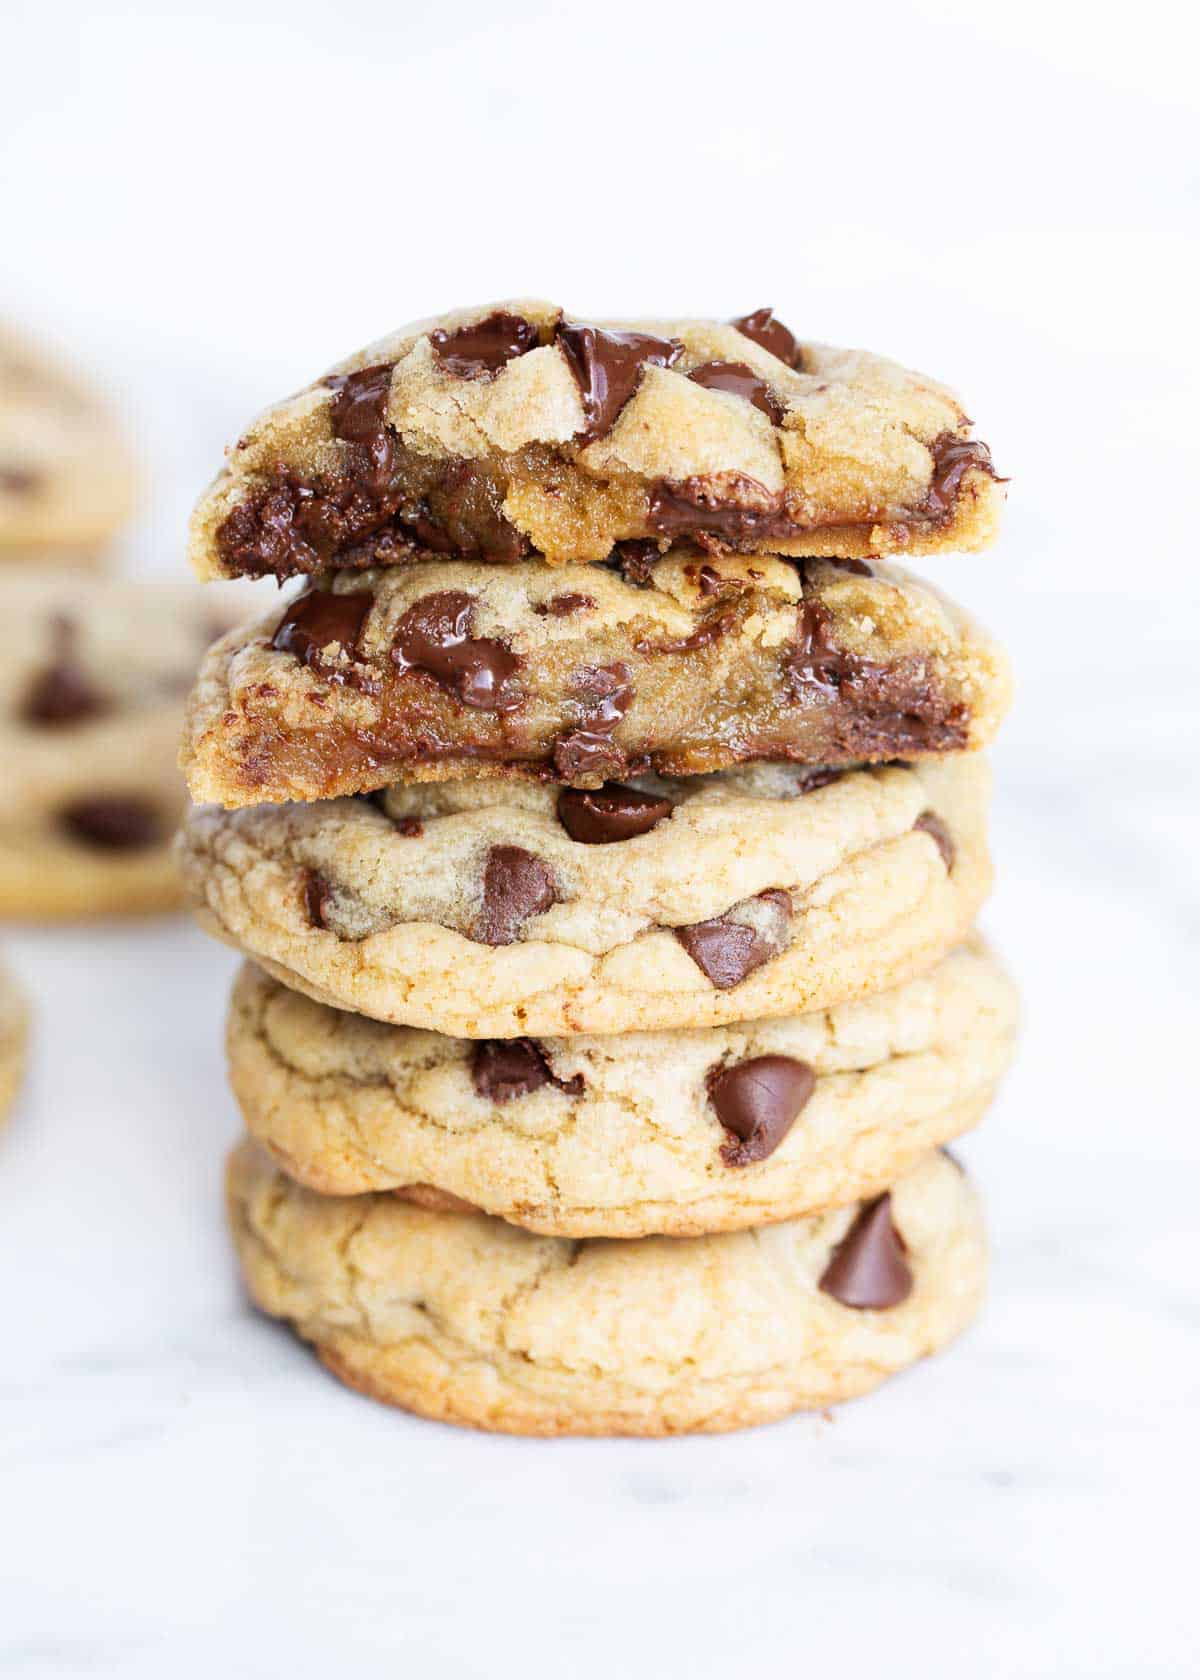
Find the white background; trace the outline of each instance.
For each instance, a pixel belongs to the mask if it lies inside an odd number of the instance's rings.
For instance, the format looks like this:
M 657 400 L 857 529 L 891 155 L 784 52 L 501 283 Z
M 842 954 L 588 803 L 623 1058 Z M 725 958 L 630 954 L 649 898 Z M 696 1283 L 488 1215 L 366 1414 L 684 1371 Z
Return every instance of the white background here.
M 990 1313 L 958 1350 L 839 1415 L 712 1441 L 530 1444 L 467 1436 L 388 1413 L 339 1390 L 291 1340 L 244 1310 L 220 1229 L 218 1160 L 237 1123 L 220 1074 L 219 1023 L 231 959 L 182 925 L 11 934 L 4 943 L 38 1002 L 38 1058 L 28 1094 L 0 1149 L 0 1669 L 12 1676 L 323 1676 L 374 1661 L 437 1677 L 921 1673 L 928 1676 L 1194 1676 L 1196 1404 L 1200 1388 L 1196 955 L 1200 930 L 1196 296 L 1200 296 L 1194 47 L 1182 7 L 916 1 L 815 7 L 338 4 L 133 6 L 70 1 L 4 8 L 0 38 L 0 308 L 75 347 L 115 394 L 144 457 L 146 492 L 128 563 L 177 571 L 185 510 L 241 421 L 345 351 L 412 317 L 509 293 L 544 293 L 579 313 L 737 313 L 770 302 L 800 335 L 876 347 L 958 384 L 1012 484 L 1006 535 L 990 555 L 927 566 L 1008 640 L 1021 689 L 996 761 L 999 891 L 986 921 L 1023 980 L 1028 1016 L 1022 1063 L 968 1157 L 989 1194 L 998 1259 Z

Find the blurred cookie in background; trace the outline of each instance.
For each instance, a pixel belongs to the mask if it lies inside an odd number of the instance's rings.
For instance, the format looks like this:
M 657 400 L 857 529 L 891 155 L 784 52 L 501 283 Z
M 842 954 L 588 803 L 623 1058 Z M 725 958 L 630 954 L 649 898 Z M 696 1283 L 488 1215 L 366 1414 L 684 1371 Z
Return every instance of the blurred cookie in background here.
M 135 486 L 133 463 L 113 413 L 93 391 L 35 341 L 10 325 L 0 322 L 0 562 L 24 565 L 102 565 L 104 547 L 132 510 Z
M 29 1032 L 29 1011 L 24 997 L 7 970 L 0 963 L 0 1124 L 6 1119 L 18 1092 L 24 1073 Z
M 174 909 L 181 895 L 170 844 L 186 798 L 176 759 L 184 702 L 202 654 L 235 620 L 226 603 L 209 592 L 140 580 L 109 580 L 62 573 L 0 573 L 0 599 L 9 653 L 0 673 L 0 734 L 5 774 L 0 786 L 0 916 L 37 920 Z

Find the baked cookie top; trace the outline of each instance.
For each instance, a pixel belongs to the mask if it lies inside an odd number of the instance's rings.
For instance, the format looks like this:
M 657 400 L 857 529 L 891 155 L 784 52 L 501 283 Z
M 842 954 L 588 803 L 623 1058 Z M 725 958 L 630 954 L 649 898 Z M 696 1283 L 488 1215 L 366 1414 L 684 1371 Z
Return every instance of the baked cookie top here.
M 182 758 L 193 799 L 227 805 L 319 799 L 374 790 L 395 781 L 520 775 L 587 787 L 651 770 L 686 776 L 762 759 L 824 764 L 910 759 L 981 747 L 990 741 L 1008 704 L 1007 662 L 987 634 L 935 590 L 897 568 L 865 563 L 706 555 L 687 545 L 646 568 L 627 552 L 618 564 L 552 568 L 528 562 L 506 567 L 444 560 L 318 580 L 295 601 L 234 632 L 209 652 L 190 704 Z
M 689 537 L 712 549 L 851 557 L 982 548 L 995 533 L 1003 494 L 986 445 L 970 437 L 970 422 L 953 393 L 931 379 L 870 353 L 802 342 L 766 308 L 734 319 L 580 322 L 546 301 L 510 301 L 458 311 L 406 327 L 341 362 L 307 388 L 266 410 L 239 439 L 193 516 L 190 554 L 201 577 L 309 574 L 335 567 L 363 568 L 435 554 L 511 562 L 535 553 L 555 563 L 603 560 L 622 539 L 649 539 L 662 546 Z
M 48 549 L 83 550 L 108 538 L 131 510 L 134 487 L 132 463 L 109 410 L 91 391 L 25 336 L 0 322 L 0 558 L 37 558 Z

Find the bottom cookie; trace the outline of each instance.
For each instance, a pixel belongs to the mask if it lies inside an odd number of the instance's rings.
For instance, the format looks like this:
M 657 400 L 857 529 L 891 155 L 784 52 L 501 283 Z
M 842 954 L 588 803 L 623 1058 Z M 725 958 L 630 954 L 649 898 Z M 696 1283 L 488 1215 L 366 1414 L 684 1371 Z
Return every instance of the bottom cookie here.
M 246 1284 L 262 1311 L 291 1322 L 337 1377 L 373 1398 L 443 1421 L 520 1435 L 656 1435 L 736 1429 L 855 1397 L 947 1343 L 968 1324 L 979 1306 L 986 1278 L 986 1246 L 979 1202 L 958 1167 L 944 1154 L 929 1155 L 884 1196 L 856 1206 L 751 1231 L 690 1238 L 570 1239 L 536 1236 L 488 1216 L 429 1210 L 378 1194 L 341 1198 L 320 1197 L 285 1178 L 255 1144 L 244 1141 L 231 1156 L 228 1175 L 229 1216 Z

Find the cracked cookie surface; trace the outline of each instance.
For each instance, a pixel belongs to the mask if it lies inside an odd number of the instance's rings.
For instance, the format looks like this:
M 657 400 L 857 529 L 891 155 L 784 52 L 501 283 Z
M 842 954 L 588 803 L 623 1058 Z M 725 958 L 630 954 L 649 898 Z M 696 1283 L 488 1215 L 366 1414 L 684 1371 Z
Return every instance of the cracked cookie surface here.
M 15 1101 L 24 1075 L 29 1040 L 29 1011 L 24 995 L 4 965 L 0 963 L 0 1124 L 5 1120 Z
M 192 808 L 179 843 L 184 879 L 203 926 L 241 949 L 288 986 L 335 1007 L 459 1037 L 493 1038 L 685 1028 L 804 1013 L 896 985 L 934 963 L 965 938 L 991 883 L 985 831 L 990 775 L 981 755 L 963 754 L 916 764 L 832 772 L 772 764 L 688 779 L 642 778 L 603 805 L 598 796 L 522 782 L 451 782 L 392 787 L 381 801 L 362 799 L 244 809 Z
M 186 799 L 175 756 L 185 697 L 207 643 L 231 621 L 226 590 L 214 600 L 195 588 L 45 573 L 0 578 L 9 654 L 0 673 L 0 736 L 5 772 L 0 790 L 0 916 L 37 918 L 144 912 L 177 906 L 182 894 L 170 844 Z
M 879 356 L 800 341 L 766 309 L 736 319 L 579 323 L 545 302 L 511 302 L 464 310 L 412 325 L 350 357 L 306 389 L 265 411 L 243 434 L 193 515 L 190 555 L 201 576 L 289 575 L 397 562 L 431 551 L 511 562 L 533 552 L 553 562 L 603 560 L 618 541 L 696 539 L 713 548 L 851 557 L 980 548 L 994 535 L 1003 495 L 986 446 L 972 438 L 964 409 L 946 388 Z
M 648 568 L 496 566 L 444 561 L 327 580 L 217 643 L 206 659 L 190 702 L 182 759 L 194 799 L 235 807 L 265 801 L 322 799 L 377 789 L 395 781 L 523 775 L 591 787 L 649 769 L 682 776 L 765 759 L 834 764 L 914 758 L 981 747 L 993 737 L 1010 698 L 1007 662 L 992 639 L 940 593 L 896 567 L 705 555 L 686 548 Z
M 613 1037 L 461 1041 L 336 1011 L 293 993 L 248 963 L 233 986 L 226 1036 L 232 1086 L 249 1130 L 291 1177 L 319 1193 L 340 1195 L 389 1190 L 443 1195 L 536 1232 L 573 1237 L 679 1235 L 739 1229 L 816 1212 L 879 1194 L 925 1154 L 978 1122 L 1012 1057 L 1017 1016 L 1014 987 L 980 940 L 973 939 L 924 976 L 862 1001 L 813 1014 L 694 1032 L 635 1033 Z
M 133 498 L 133 469 L 113 417 L 91 391 L 33 341 L 11 328 L 0 324 L 0 563 L 9 559 L 26 564 L 64 561 L 92 563 L 96 550 L 129 514 Z
M 697 1237 L 648 1237 L 622 1242 L 537 1236 L 486 1216 L 426 1210 L 387 1195 L 323 1198 L 292 1183 L 249 1141 L 234 1151 L 227 1174 L 229 1217 L 245 1281 L 261 1310 L 290 1322 L 335 1375 L 367 1395 L 434 1419 L 516 1434 L 667 1434 L 734 1429 L 852 1398 L 943 1346 L 963 1330 L 978 1310 L 986 1280 L 986 1240 L 976 1196 L 959 1169 L 942 1154 L 928 1156 L 876 1201 L 756 1230 Z

